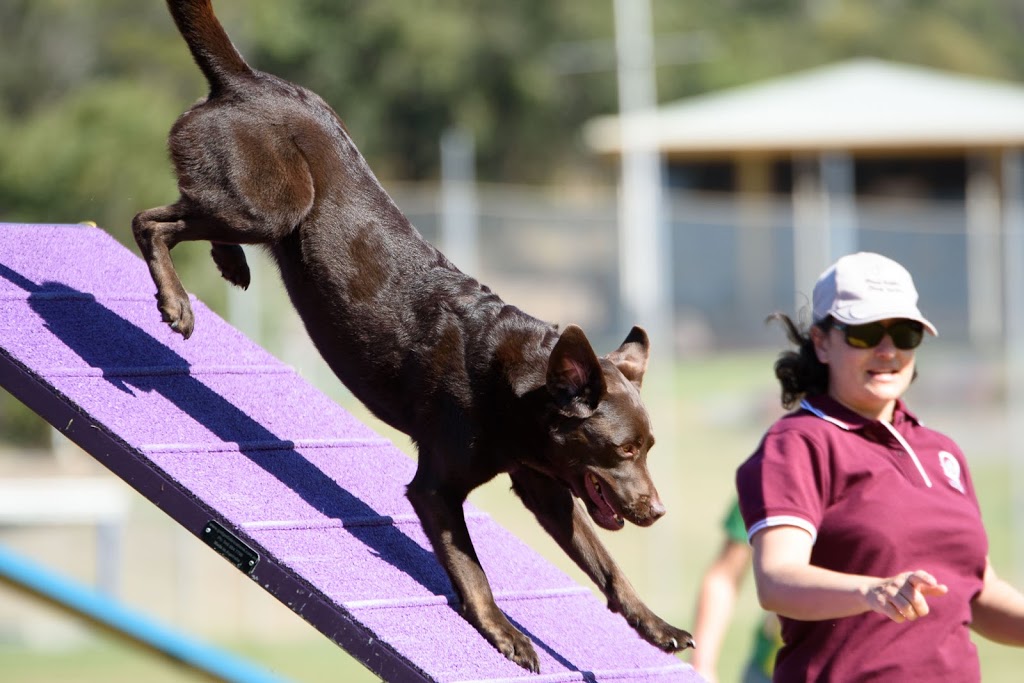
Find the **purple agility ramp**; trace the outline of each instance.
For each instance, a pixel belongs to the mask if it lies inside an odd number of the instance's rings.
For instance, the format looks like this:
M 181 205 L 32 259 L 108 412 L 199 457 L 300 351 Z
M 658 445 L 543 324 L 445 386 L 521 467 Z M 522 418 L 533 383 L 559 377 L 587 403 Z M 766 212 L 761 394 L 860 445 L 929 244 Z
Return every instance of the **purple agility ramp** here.
M 668 682 L 701 681 L 690 665 L 647 644 L 602 602 L 477 509 L 467 505 L 467 521 L 500 607 L 535 643 L 543 673 L 532 675 L 504 658 L 457 614 L 453 590 L 403 493 L 416 463 L 196 300 L 192 300 L 197 322 L 193 337 L 185 341 L 162 323 L 154 302 L 155 288 L 143 261 L 100 229 L 82 225 L 0 224 L 0 384 L 264 588 L 387 681 L 565 681 Z

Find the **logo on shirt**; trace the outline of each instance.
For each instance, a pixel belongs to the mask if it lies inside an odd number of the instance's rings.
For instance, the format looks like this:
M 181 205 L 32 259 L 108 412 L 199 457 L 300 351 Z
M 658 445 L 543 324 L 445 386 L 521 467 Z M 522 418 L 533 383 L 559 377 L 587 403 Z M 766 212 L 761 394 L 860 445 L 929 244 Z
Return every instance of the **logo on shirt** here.
M 939 451 L 938 456 L 942 470 L 950 485 L 962 493 L 965 493 L 962 477 L 961 467 L 959 462 L 952 453 L 944 451 Z

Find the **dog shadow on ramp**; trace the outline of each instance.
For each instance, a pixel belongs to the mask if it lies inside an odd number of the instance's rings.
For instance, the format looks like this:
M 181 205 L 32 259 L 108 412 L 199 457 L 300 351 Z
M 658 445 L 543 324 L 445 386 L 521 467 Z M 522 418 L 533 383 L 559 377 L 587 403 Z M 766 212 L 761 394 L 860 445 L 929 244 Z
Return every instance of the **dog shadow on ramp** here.
M 7 359 L 76 411 L 71 418 L 47 418 L 70 436 L 83 422 L 125 448 L 123 457 L 107 446 L 86 449 L 200 538 L 211 520 L 257 552 L 260 560 L 249 576 L 387 680 L 447 681 L 535 679 L 548 681 L 604 680 L 627 681 L 698 680 L 688 666 L 642 642 L 618 615 L 483 514 L 467 505 L 467 520 L 502 611 L 538 646 L 543 674 L 538 679 L 506 660 L 459 616 L 451 584 L 434 556 L 403 491 L 415 470 L 414 462 L 198 302 L 193 303 L 199 322 L 193 339 L 183 341 L 160 322 L 144 264 L 99 230 L 72 226 L 0 226 L 0 361 Z M 12 251 L 11 230 L 18 239 L 57 230 L 72 253 L 32 257 Z M 96 276 L 63 272 L 89 256 L 97 260 L 79 271 L 102 271 Z M 113 459 L 135 459 L 147 465 L 129 472 Z M 73 256 L 80 245 L 87 255 Z
M 181 412 L 203 425 L 224 443 L 238 440 L 238 452 L 266 471 L 327 520 L 336 520 L 378 558 L 413 579 L 429 592 L 455 603 L 456 598 L 449 580 L 433 554 L 395 527 L 393 517 L 379 513 L 327 475 L 295 449 L 295 444 L 278 437 L 222 396 L 191 376 L 175 381 L 165 381 L 169 374 L 110 373 L 111 358 L 95 340 L 111 338 L 123 341 L 120 350 L 133 359 L 148 359 L 154 366 L 167 369 L 189 367 L 185 359 L 141 329 L 101 304 L 92 296 L 55 282 L 44 282 L 38 288 L 39 296 L 28 295 L 29 304 L 49 330 L 114 387 L 131 395 L 142 393 L 159 393 Z M 62 314 L 57 307 L 45 305 L 48 300 L 67 297 L 81 300 L 80 309 L 74 318 Z M 568 669 L 578 670 L 521 624 L 515 624 L 541 648 Z M 9 280 L 27 282 L 0 265 L 0 270 Z M 273 526 L 273 522 L 261 524 L 261 529 Z
M 378 512 L 326 474 L 296 450 L 296 444 L 274 434 L 197 378 L 173 371 L 190 367 L 183 358 L 142 330 L 98 302 L 92 296 L 49 281 L 38 288 L 39 296 L 28 296 L 29 304 L 49 330 L 116 389 L 133 397 L 142 394 L 158 394 L 177 410 L 177 416 L 170 411 L 158 418 L 173 421 L 186 415 L 227 446 L 220 451 L 227 454 L 235 449 L 230 444 L 237 444 L 237 453 L 247 458 L 271 475 L 326 520 L 336 520 L 348 529 L 378 557 L 414 579 L 431 593 L 445 596 L 454 593 L 443 570 L 432 571 L 431 564 L 437 564 L 434 554 L 391 525 L 391 518 Z M 116 354 L 135 361 L 143 358 L 150 367 L 161 369 L 151 375 L 117 370 L 107 349 L 111 346 L 117 346 Z M 54 299 L 69 297 L 81 300 L 73 317 L 51 303 Z M 141 445 L 142 452 L 184 452 L 188 445 Z M 219 443 L 209 441 L 207 453 L 216 455 Z M 0 274 L 15 282 L 9 270 L 0 265 Z M 98 344 L 96 340 L 117 340 L 116 344 Z

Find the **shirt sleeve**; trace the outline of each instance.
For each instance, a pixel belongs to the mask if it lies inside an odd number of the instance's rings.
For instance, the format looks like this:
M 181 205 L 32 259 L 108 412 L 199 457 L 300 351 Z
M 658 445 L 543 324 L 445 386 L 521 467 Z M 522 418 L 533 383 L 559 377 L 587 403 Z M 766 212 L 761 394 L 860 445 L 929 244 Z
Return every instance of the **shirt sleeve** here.
M 776 428 L 767 433 L 755 453 L 738 468 L 736 480 L 741 511 L 748 531 L 748 541 L 763 529 L 775 526 L 794 526 L 805 530 L 815 541 L 826 504 L 829 481 L 828 452 L 798 428 Z

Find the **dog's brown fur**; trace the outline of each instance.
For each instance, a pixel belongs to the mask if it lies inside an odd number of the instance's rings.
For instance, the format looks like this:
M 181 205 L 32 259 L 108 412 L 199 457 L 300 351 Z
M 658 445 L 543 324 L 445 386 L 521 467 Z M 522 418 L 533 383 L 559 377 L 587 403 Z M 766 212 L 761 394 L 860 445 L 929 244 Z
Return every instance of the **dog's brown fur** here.
M 470 490 L 507 471 L 517 494 L 559 544 L 607 595 L 609 608 L 620 613 L 647 641 L 668 652 L 694 645 L 689 634 L 659 619 L 641 600 L 599 540 L 586 515 L 606 529 L 619 529 L 625 520 L 647 527 L 665 513 L 645 463 L 654 440 L 639 390 L 648 359 L 648 337 L 635 327 L 618 350 L 599 359 L 578 326 L 560 332 L 507 304 L 475 280 L 460 272 L 415 230 L 381 187 L 332 109 L 313 92 L 248 67 L 214 16 L 209 0 L 168 0 L 169 10 L 210 86 L 209 95 L 181 115 L 168 137 L 181 197 L 173 204 L 140 212 L 133 221 L 134 234 L 156 284 L 158 307 L 165 322 L 187 339 L 195 327 L 189 300 L 170 259 L 170 248 L 185 240 L 208 240 L 221 275 L 237 286 L 248 287 L 250 275 L 241 244 L 263 244 L 275 258 L 292 301 L 320 353 L 345 385 L 382 420 L 409 435 L 419 447 L 419 465 L 407 494 L 459 596 L 462 614 L 500 651 L 524 668 L 539 670 L 533 644 L 498 609 L 469 537 L 462 506 Z

